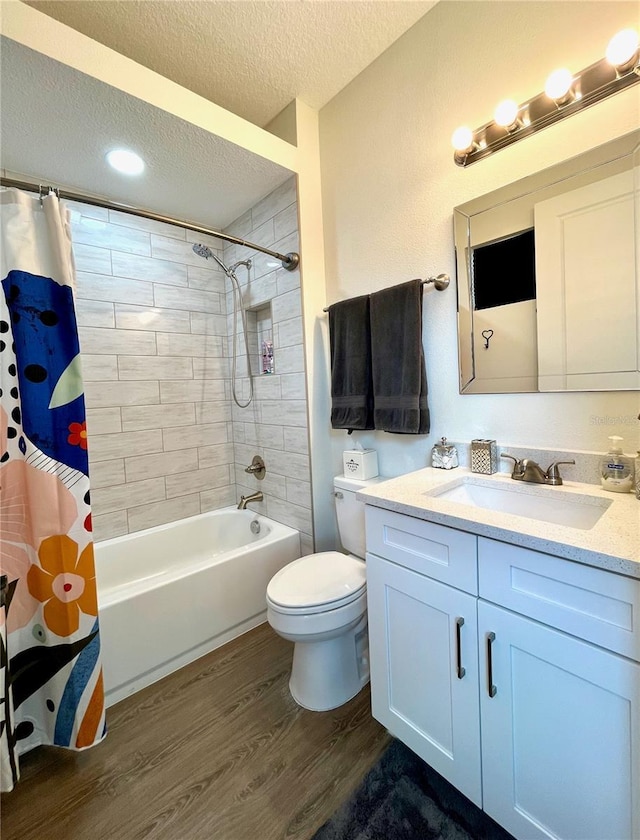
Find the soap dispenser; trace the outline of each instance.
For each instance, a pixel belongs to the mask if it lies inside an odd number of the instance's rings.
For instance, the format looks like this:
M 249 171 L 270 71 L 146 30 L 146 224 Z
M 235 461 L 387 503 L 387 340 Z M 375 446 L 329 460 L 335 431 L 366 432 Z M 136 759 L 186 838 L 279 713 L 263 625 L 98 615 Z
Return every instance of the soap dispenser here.
M 600 475 L 602 487 L 608 491 L 624 493 L 632 491 L 634 484 L 634 465 L 632 459 L 624 455 L 621 445 L 623 439 L 618 436 L 609 436 L 610 446 L 608 453 L 601 459 L 601 466 Z

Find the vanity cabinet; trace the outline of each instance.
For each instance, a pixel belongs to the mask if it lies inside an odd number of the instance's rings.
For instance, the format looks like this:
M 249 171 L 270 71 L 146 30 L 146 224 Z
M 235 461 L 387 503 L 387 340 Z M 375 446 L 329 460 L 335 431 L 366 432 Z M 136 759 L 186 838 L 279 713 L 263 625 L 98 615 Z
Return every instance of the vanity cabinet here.
M 519 840 L 542 838 L 582 840 L 638 840 L 640 830 L 640 581 L 367 505 L 367 567 L 373 716 Z

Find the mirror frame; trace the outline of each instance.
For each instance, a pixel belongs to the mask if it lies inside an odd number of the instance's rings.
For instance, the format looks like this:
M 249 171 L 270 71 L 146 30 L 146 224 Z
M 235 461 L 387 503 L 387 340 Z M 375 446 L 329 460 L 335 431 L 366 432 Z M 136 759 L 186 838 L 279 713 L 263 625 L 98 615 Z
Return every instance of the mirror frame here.
M 613 174 L 627 167 L 631 156 L 638 150 L 640 143 L 640 130 L 635 130 L 616 139 L 551 167 L 507 185 L 454 208 L 454 238 L 457 284 L 457 306 L 459 389 L 461 394 L 538 392 L 537 377 L 510 381 L 482 380 L 476 376 L 474 353 L 473 296 L 471 265 L 471 223 L 484 213 L 495 210 L 512 202 L 515 209 L 520 201 L 519 212 L 530 212 L 532 228 L 534 203 L 565 192 L 570 181 L 569 189 L 576 189 L 595 180 L 594 176 Z

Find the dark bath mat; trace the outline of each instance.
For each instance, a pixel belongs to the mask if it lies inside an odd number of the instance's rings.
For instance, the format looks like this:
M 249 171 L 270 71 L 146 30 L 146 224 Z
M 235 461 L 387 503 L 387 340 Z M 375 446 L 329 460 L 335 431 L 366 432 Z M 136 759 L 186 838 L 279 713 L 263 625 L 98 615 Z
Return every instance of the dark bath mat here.
M 354 793 L 316 833 L 313 840 L 437 840 L 513 840 L 512 836 L 505 831 L 399 741 L 394 740 L 374 767 L 370 770 Z

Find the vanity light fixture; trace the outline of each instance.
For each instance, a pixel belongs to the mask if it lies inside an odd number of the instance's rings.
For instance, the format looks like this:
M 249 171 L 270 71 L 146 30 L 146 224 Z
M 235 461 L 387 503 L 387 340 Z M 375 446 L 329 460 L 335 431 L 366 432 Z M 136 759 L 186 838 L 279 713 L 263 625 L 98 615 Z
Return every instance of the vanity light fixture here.
M 455 150 L 454 160 L 457 165 L 465 167 L 509 145 L 608 97 L 640 81 L 640 47 L 638 33 L 632 29 L 626 29 L 619 32 L 610 40 L 605 57 L 575 74 L 563 67 L 551 73 L 546 82 L 544 91 L 524 103 L 519 104 L 512 100 L 505 100 L 497 106 L 493 120 L 473 131 L 465 127 L 457 128 L 452 137 L 452 144 Z
M 144 170 L 145 166 L 144 162 L 141 157 L 132 151 L 123 149 L 116 149 L 107 153 L 105 157 L 110 166 L 120 173 L 133 176 L 141 174 Z

